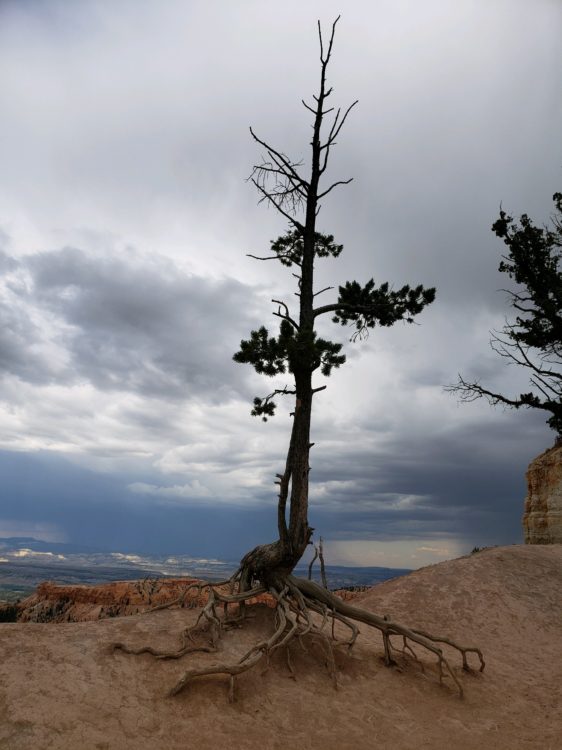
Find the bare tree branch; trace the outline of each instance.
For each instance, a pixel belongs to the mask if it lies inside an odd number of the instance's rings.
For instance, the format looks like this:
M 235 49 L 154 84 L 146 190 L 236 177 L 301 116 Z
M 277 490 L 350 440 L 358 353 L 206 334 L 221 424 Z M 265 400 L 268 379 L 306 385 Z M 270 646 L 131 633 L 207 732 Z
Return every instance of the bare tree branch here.
M 320 290 L 312 295 L 315 297 L 329 290 L 331 290 L 335 287 L 329 286 Z
M 283 314 L 279 311 L 272 314 L 289 322 L 293 326 L 295 330 L 299 331 L 299 326 L 290 315 L 289 310 L 287 304 L 280 300 L 272 299 L 271 301 L 276 304 L 283 307 L 286 312 Z
M 301 99 L 303 106 L 313 114 L 316 114 L 316 110 L 306 103 L 304 99 Z
M 250 257 L 261 261 L 274 260 L 279 260 L 279 256 L 276 255 L 272 256 L 258 256 L 248 253 L 247 252 L 246 257 Z
M 508 359 L 513 363 L 527 367 L 532 370 L 539 376 L 558 379 L 562 381 L 562 373 L 551 369 L 546 370 L 535 364 L 529 356 L 527 350 L 522 346 L 520 341 L 516 340 L 509 343 L 496 334 L 490 339 L 490 345 L 493 350 L 502 357 Z M 513 350 L 519 351 L 520 359 Z
M 328 189 L 318 195 L 318 200 L 319 200 L 324 197 L 331 192 L 331 190 L 340 185 L 346 185 L 353 181 L 353 178 L 350 178 L 346 180 L 342 180 L 334 182 Z
M 490 404 L 495 405 L 502 403 L 515 408 L 525 407 L 541 409 L 547 411 L 551 411 L 552 402 L 546 403 L 541 403 L 538 398 L 532 394 L 522 394 L 517 398 L 511 399 L 500 394 L 484 388 L 477 382 L 470 383 L 466 381 L 459 375 L 458 383 L 454 385 L 445 387 L 445 392 L 455 393 L 459 393 L 461 401 L 466 402 L 472 402 L 484 396 Z
M 324 58 L 323 42 L 320 21 L 318 21 L 318 29 L 320 45 L 320 61 L 325 68 L 330 59 L 332 50 L 333 42 L 335 34 L 336 26 L 341 17 L 339 14 L 332 25 L 331 33 L 328 50 L 326 58 Z
M 341 120 L 340 119 L 341 108 L 338 108 L 337 112 L 331 127 L 327 141 L 321 146 L 321 150 L 329 149 L 330 146 L 333 145 L 347 118 L 352 109 L 357 105 L 359 100 L 356 100 L 349 105 Z
M 333 122 L 328 139 L 324 144 L 320 146 L 320 151 L 325 151 L 322 166 L 320 170 L 320 174 L 324 173 L 327 167 L 331 146 L 336 145 L 335 139 L 336 139 L 344 124 L 350 112 L 358 102 L 356 99 L 347 109 L 341 121 L 338 123 L 340 112 L 339 108 Z
M 303 199 L 306 199 L 306 193 L 302 188 L 299 182 L 298 182 L 283 169 L 276 167 L 271 167 L 269 162 L 264 162 L 260 165 L 255 165 L 253 168 L 252 174 L 266 175 L 270 174 L 287 181 L 291 186 L 290 191 L 297 191 Z M 283 184 L 281 180 L 277 179 L 279 185 Z
M 249 129 L 254 140 L 266 149 L 269 154 L 270 154 L 271 158 L 276 157 L 283 166 L 285 167 L 295 180 L 299 182 L 304 187 L 305 185 L 308 189 L 309 183 L 299 175 L 295 168 L 298 164 L 290 161 L 286 156 L 258 137 L 254 132 L 251 125 Z
M 262 197 L 259 202 L 261 203 L 265 200 L 269 201 L 291 224 L 301 232 L 304 232 L 304 226 L 286 211 L 275 201 L 274 197 L 253 178 L 251 178 L 251 181 L 257 189 L 262 195 Z

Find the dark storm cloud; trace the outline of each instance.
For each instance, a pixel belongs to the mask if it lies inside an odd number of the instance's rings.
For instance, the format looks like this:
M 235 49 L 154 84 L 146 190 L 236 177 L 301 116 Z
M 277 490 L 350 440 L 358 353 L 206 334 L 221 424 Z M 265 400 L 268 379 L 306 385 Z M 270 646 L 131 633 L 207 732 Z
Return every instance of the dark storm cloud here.
M 435 536 L 448 536 L 463 540 L 468 544 L 516 543 L 522 541 L 521 516 L 526 488 L 524 474 L 530 459 L 545 448 L 545 431 L 540 415 L 507 413 L 495 422 L 488 422 L 485 431 L 481 425 L 451 427 L 447 430 L 437 429 L 420 440 L 402 435 L 399 440 L 391 437 L 383 449 L 372 451 L 349 445 L 333 452 L 325 448 L 313 462 L 312 479 L 323 491 L 317 501 L 312 497 L 312 522 L 332 538 L 385 540 L 392 539 L 425 539 Z
M 233 350 L 250 326 L 248 301 L 256 292 L 234 280 L 213 281 L 183 274 L 171 262 L 156 258 L 146 259 L 127 257 L 111 259 L 93 258 L 75 247 L 26 256 L 23 263 L 31 278 L 31 286 L 20 290 L 17 296 L 25 303 L 15 310 L 6 310 L 7 329 L 12 335 L 2 350 L 4 368 L 34 382 L 49 375 L 48 370 L 35 367 L 31 373 L 30 344 L 40 336 L 26 312 L 29 307 L 48 312 L 52 318 L 53 338 L 69 360 L 58 380 L 69 383 L 84 379 L 101 390 L 114 389 L 170 398 L 203 396 L 212 402 L 223 400 L 244 389 L 240 370 L 224 353 Z
M 144 502 L 128 492 L 122 477 L 102 475 L 72 464 L 60 457 L 49 453 L 25 454 L 0 451 L 0 469 L 3 479 L 3 497 L 0 512 L 0 536 L 7 536 L 3 529 L 43 526 L 58 534 L 58 538 L 108 551 L 138 551 L 153 554 L 191 553 L 195 556 L 237 560 L 245 550 L 274 535 L 274 518 L 269 509 L 251 509 L 222 507 L 220 512 L 210 504 L 196 507 L 166 506 L 151 497 L 149 502 Z

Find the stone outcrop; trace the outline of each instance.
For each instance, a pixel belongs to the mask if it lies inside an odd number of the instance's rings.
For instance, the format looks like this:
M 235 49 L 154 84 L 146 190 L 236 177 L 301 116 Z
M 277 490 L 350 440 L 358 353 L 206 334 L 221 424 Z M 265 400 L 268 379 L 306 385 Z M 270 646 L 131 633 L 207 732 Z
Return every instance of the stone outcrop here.
M 32 595 L 15 605 L 11 605 L 12 609 L 17 608 L 17 616 L 8 618 L 12 621 L 25 622 L 82 622 L 138 614 L 163 604 L 167 604 L 181 597 L 192 584 L 198 584 L 198 579 L 183 578 L 147 579 L 137 581 L 116 581 L 95 586 L 83 585 L 61 585 L 48 581 L 40 584 Z M 207 594 L 196 587 L 188 591 L 182 603 L 182 607 L 196 607 L 204 605 L 207 600 Z M 249 601 L 249 603 L 266 603 L 273 607 L 274 601 L 267 593 Z M 220 587 L 227 591 L 228 587 Z
M 0 606 L 0 622 L 39 622 L 43 623 L 80 622 L 138 614 L 163 604 L 167 604 L 181 597 L 189 586 L 199 583 L 197 579 L 183 578 L 147 579 L 136 581 L 118 581 L 96 585 L 61 585 L 48 581 L 40 584 L 32 595 L 18 603 Z M 186 608 L 203 606 L 207 600 L 207 594 L 196 587 L 188 591 L 181 605 Z M 260 603 L 275 607 L 275 600 L 268 594 L 263 594 L 249 600 L 249 604 Z M 358 591 L 344 591 L 335 592 L 344 600 L 351 600 L 360 595 Z M 226 593 L 230 589 L 226 586 L 221 586 Z
M 134 614 L 178 598 L 189 584 L 196 583 L 196 579 L 146 579 L 138 581 L 118 581 L 94 586 L 84 585 L 61 585 L 48 581 L 40 584 L 34 593 L 19 603 L 18 622 L 69 622 L 88 621 Z M 188 593 L 185 604 L 193 606 L 199 603 L 196 589 Z
M 558 443 L 541 454 L 530 463 L 526 476 L 528 487 L 528 492 L 525 502 L 525 510 L 523 518 L 524 535 L 526 544 L 562 544 L 562 442 Z

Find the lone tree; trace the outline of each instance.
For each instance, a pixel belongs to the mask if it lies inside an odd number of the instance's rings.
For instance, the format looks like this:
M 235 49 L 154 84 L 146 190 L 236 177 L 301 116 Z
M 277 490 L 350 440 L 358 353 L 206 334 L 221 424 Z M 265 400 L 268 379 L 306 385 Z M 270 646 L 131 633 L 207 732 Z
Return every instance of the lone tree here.
M 318 337 L 314 324 L 320 316 L 331 315 L 334 323 L 354 325 L 353 339 L 361 338 L 374 326 L 390 326 L 399 321 L 411 322 L 434 299 L 435 289 L 406 285 L 394 291 L 387 282 L 377 287 L 372 279 L 363 286 L 354 280 L 339 287 L 338 301 L 318 306 L 314 300 L 325 290 L 314 291 L 314 269 L 316 258 L 338 257 L 344 248 L 334 238 L 315 229 L 321 201 L 338 186 L 350 183 L 350 179 L 338 180 L 323 188 L 320 183 L 327 169 L 331 151 L 356 101 L 343 111 L 326 105 L 333 90 L 325 82 L 333 47 L 336 19 L 326 46 L 318 24 L 320 47 L 320 86 L 313 105 L 302 102 L 313 118 L 310 177 L 302 176 L 300 164 L 250 131 L 254 140 L 264 149 L 263 160 L 252 169 L 251 179 L 264 202 L 272 205 L 290 224 L 289 232 L 271 243 L 271 253 L 259 260 L 274 260 L 297 272 L 299 309 L 294 317 L 285 301 L 275 300 L 277 317 L 281 319 L 278 336 L 271 336 L 265 326 L 253 331 L 234 356 L 235 361 L 251 364 L 258 373 L 271 377 L 289 373 L 295 386 L 274 389 L 268 396 L 255 398 L 252 413 L 266 420 L 275 413 L 275 396 L 295 396 L 291 434 L 284 472 L 278 475 L 278 540 L 254 548 L 244 556 L 236 573 L 222 584 L 196 584 L 199 593 L 204 588 L 209 596 L 195 626 L 184 633 L 182 649 L 174 652 L 158 652 L 150 647 L 134 650 L 120 643 L 114 646 L 130 653 L 148 652 L 160 658 L 178 658 L 190 652 L 214 650 L 221 631 L 231 621 L 226 614 L 229 604 L 237 608 L 236 620 L 244 619 L 245 601 L 268 592 L 275 602 L 274 627 L 270 637 L 258 643 L 235 663 L 221 663 L 207 668 L 187 670 L 170 692 L 176 694 L 195 678 L 218 673 L 230 677 L 230 697 L 234 695 L 234 678 L 281 648 L 286 651 L 288 665 L 291 670 L 289 647 L 293 639 L 307 637 L 322 641 L 327 657 L 327 667 L 336 680 L 333 646 L 352 647 L 358 635 L 357 621 L 378 629 L 382 633 L 386 665 L 394 664 L 392 636 L 400 636 L 403 652 L 408 651 L 416 658 L 411 645 L 416 644 L 436 655 L 440 681 L 446 669 L 462 695 L 461 685 L 440 647 L 445 643 L 462 654 L 463 669 L 468 669 L 467 652 L 477 653 L 481 671 L 485 665 L 478 648 L 460 646 L 449 639 L 413 629 L 351 605 L 312 581 L 294 577 L 292 572 L 310 542 L 313 530 L 308 522 L 310 427 L 313 396 L 327 386 L 313 386 L 312 377 L 318 371 L 325 376 L 345 362 L 341 344 Z M 208 645 L 195 645 L 192 639 L 193 633 L 202 631 L 201 621 L 211 637 Z M 333 625 L 339 622 L 347 629 L 349 637 L 340 639 Z M 333 112 L 330 123 L 323 135 L 324 119 Z M 216 608 L 224 606 L 224 615 L 221 619 Z M 190 588 L 179 599 L 183 604 Z M 324 626 L 331 622 L 331 631 Z
M 492 229 L 504 242 L 509 249 L 499 265 L 499 271 L 508 275 L 517 285 L 516 290 L 505 290 L 516 313 L 514 322 L 508 322 L 501 332 L 493 335 L 490 342 L 491 348 L 510 363 L 519 365 L 529 370 L 531 390 L 515 396 L 507 396 L 484 387 L 477 381 L 467 381 L 460 375 L 457 384 L 448 387 L 447 391 L 459 393 L 462 401 L 472 401 L 484 397 L 493 405 L 500 404 L 517 409 L 522 407 L 542 410 L 550 414 L 547 423 L 556 432 L 558 437 L 562 437 L 562 271 L 560 267 L 562 252 L 562 193 L 555 193 L 553 199 L 557 211 L 552 218 L 552 229 L 535 226 L 526 213 L 521 216 L 519 224 L 502 210 Z

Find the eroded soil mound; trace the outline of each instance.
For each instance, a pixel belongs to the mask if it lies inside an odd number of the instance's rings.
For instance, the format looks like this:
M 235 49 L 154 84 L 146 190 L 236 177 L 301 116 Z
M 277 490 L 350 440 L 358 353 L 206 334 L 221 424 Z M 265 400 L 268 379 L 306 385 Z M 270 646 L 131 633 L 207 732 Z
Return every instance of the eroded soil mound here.
M 223 678 L 200 679 L 173 699 L 164 696 L 185 668 L 234 659 L 271 629 L 271 611 L 262 606 L 252 608 L 254 616 L 243 628 L 225 632 L 219 654 L 194 654 L 172 662 L 110 651 L 108 644 L 119 640 L 137 647 L 149 643 L 156 648 L 173 648 L 180 630 L 195 621 L 197 610 L 187 608 L 164 610 L 142 615 L 78 623 L 40 624 L 32 622 L 0 625 L 0 747 L 15 750 L 31 748 L 121 750 L 143 746 L 173 750 L 187 747 L 284 748 L 359 748 L 459 748 L 556 748 L 562 733 L 562 596 L 562 545 L 500 547 L 427 568 L 380 585 L 356 597 L 359 605 L 417 627 L 479 645 L 487 658 L 485 673 L 458 673 L 466 694 L 461 701 L 448 678 L 440 687 L 431 657 L 421 656 L 422 662 L 400 657 L 398 668 L 384 668 L 380 635 L 364 628 L 351 656 L 338 652 L 339 690 L 335 689 L 326 671 L 321 650 L 312 645 L 305 654 L 297 643 L 290 654 L 295 675 L 288 670 L 285 654 L 274 655 L 268 670 L 248 672 L 238 679 L 235 704 L 227 702 L 228 686 Z

